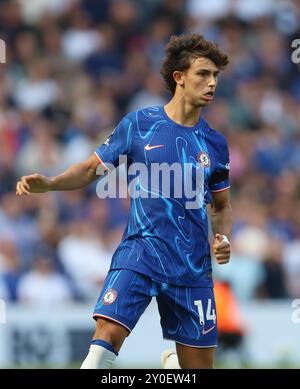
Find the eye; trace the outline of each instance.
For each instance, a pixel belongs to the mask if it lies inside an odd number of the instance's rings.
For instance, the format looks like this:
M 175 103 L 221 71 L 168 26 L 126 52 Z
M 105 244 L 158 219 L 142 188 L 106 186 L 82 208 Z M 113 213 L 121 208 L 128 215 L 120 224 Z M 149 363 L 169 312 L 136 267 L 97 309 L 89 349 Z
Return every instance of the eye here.
M 201 71 L 197 73 L 199 75 L 203 77 L 210 75 L 209 74 L 209 73 L 205 71 Z

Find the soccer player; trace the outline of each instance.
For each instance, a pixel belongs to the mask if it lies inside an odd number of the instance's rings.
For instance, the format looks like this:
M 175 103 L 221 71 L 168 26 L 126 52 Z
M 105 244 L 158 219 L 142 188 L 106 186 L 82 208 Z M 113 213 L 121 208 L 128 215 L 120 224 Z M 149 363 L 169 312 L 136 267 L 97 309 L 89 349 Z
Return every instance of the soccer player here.
M 229 156 L 227 142 L 223 135 L 212 129 L 202 117 L 202 109 L 210 104 L 213 99 L 219 73 L 228 64 L 228 58 L 215 43 L 205 40 L 200 34 L 184 34 L 171 38 L 166 48 L 166 55 L 161 72 L 172 97 L 165 106 L 153 107 L 130 113 L 124 117 L 104 144 L 86 161 L 72 166 L 60 175 L 50 178 L 37 174 L 22 177 L 16 188 L 17 195 L 55 191 L 81 189 L 97 179 L 97 169 L 100 164 L 104 172 L 118 166 L 120 154 L 127 157 L 128 181 L 132 188 L 141 191 L 139 196 L 132 196 L 129 221 L 121 242 L 113 256 L 111 266 L 93 315 L 96 322 L 96 329 L 89 352 L 81 368 L 110 368 L 123 343 L 154 296 L 157 300 L 164 338 L 175 341 L 177 354 L 163 356 L 164 367 L 199 368 L 212 368 L 214 351 L 217 344 L 217 325 L 212 276 L 210 246 L 208 235 L 207 204 L 211 205 L 211 224 L 214 237 L 212 248 L 218 264 L 226 264 L 230 259 L 231 209 L 229 194 Z M 176 170 L 167 195 L 161 187 L 149 187 L 143 174 L 155 175 L 155 168 L 162 165 L 182 167 L 182 175 Z M 190 177 L 197 192 L 193 199 L 188 193 L 177 195 Z M 137 177 L 137 166 L 145 166 Z M 189 163 L 191 167 L 188 175 L 186 167 Z M 172 356 L 172 363 L 168 364 L 168 356 Z

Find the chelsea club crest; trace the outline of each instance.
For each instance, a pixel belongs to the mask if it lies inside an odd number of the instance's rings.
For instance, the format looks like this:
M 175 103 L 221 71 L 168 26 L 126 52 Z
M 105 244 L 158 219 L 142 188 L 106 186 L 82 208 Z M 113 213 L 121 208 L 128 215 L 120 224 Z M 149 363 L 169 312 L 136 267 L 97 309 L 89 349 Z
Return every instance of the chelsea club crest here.
M 118 294 L 117 293 L 114 289 L 108 289 L 103 297 L 102 301 L 104 305 L 109 305 L 113 303 L 116 299 Z
M 210 165 L 210 160 L 209 156 L 206 152 L 202 151 L 198 154 L 197 159 L 198 163 L 199 163 L 204 167 L 209 167 Z

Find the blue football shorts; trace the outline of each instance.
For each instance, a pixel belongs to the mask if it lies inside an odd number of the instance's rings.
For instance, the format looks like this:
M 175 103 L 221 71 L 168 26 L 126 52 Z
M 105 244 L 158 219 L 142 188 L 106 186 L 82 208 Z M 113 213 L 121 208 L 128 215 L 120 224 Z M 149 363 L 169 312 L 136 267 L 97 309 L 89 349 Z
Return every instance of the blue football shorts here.
M 126 269 L 120 270 L 111 270 L 107 276 L 94 311 L 93 317 L 95 320 L 99 317 L 108 318 L 124 326 L 131 332 L 153 297 L 156 297 L 161 320 L 162 332 L 165 339 L 171 340 L 184 345 L 196 347 L 217 347 L 217 333 L 216 310 L 213 289 L 208 287 L 184 287 L 166 284 L 157 282 L 142 274 Z

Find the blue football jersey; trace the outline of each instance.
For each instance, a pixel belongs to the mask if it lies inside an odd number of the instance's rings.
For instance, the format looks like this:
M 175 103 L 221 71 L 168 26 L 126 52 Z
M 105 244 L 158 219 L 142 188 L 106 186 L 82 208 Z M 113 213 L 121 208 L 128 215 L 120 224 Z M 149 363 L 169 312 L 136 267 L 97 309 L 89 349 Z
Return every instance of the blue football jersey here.
M 181 286 L 208 287 L 212 286 L 212 276 L 210 247 L 208 239 L 208 225 L 206 205 L 211 202 L 211 193 L 229 188 L 229 155 L 227 142 L 224 136 L 211 128 L 202 117 L 194 127 L 187 127 L 177 124 L 168 117 L 163 107 L 150 107 L 136 112 L 132 112 L 125 116 L 104 144 L 98 147 L 96 154 L 103 165 L 118 167 L 120 155 L 126 156 L 129 191 L 131 195 L 131 209 L 128 223 L 121 242 L 112 258 L 111 269 L 128 269 L 147 275 L 153 280 Z

